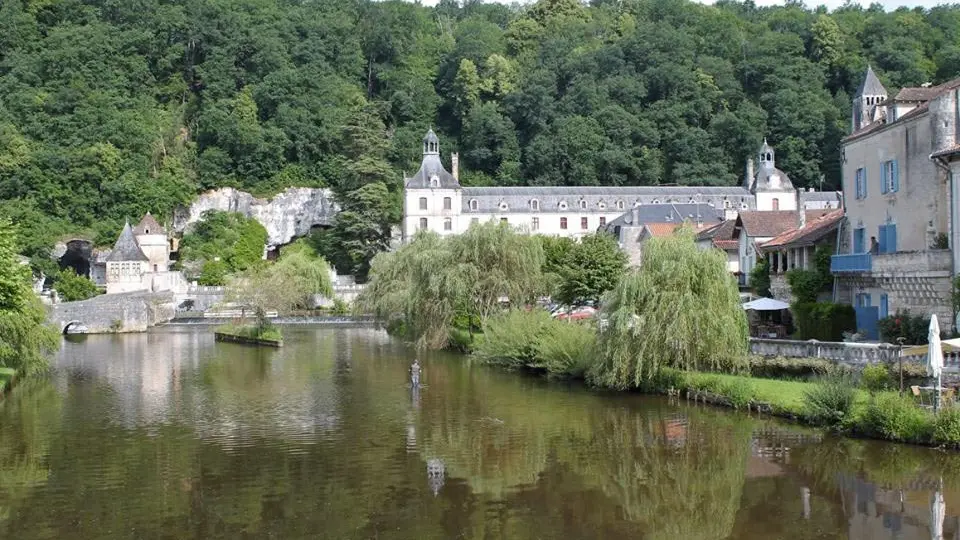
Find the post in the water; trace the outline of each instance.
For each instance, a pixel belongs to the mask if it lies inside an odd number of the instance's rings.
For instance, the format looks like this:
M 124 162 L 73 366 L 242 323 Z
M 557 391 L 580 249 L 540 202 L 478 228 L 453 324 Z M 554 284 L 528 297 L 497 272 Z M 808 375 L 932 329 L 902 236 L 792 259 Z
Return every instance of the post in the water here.
M 420 384 L 420 375 L 421 369 L 417 359 L 416 358 L 410 369 L 411 375 L 411 384 L 413 388 L 419 388 Z

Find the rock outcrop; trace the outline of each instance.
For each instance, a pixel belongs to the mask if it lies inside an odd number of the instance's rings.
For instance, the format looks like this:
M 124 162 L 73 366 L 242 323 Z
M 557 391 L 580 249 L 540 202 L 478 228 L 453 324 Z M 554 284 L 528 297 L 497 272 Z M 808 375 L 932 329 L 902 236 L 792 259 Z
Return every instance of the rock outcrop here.
M 268 235 L 267 247 L 272 248 L 290 243 L 293 239 L 307 235 L 312 228 L 330 226 L 339 209 L 335 202 L 332 190 L 321 188 L 289 188 L 271 199 L 267 200 L 256 198 L 250 194 L 233 188 L 222 188 L 201 194 L 189 207 L 181 207 L 175 211 L 173 224 L 174 230 L 181 233 L 191 224 L 200 220 L 204 212 L 211 210 L 236 212 L 255 219 L 266 228 Z

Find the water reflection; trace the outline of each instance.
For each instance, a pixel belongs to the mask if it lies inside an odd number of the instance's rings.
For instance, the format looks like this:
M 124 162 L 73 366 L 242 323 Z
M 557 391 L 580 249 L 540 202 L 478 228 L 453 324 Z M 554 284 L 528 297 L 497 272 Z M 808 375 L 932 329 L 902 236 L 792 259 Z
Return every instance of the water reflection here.
M 439 538 L 840 539 L 960 539 L 956 505 L 960 498 L 960 456 L 952 453 L 834 438 L 780 423 L 687 404 L 634 396 L 613 396 L 473 366 L 463 358 L 443 355 L 421 358 L 425 388 L 408 384 L 412 352 L 373 329 L 290 330 L 284 350 L 262 350 L 214 343 L 209 333 L 190 328 L 130 336 L 93 337 L 65 345 L 50 379 L 22 386 L 0 406 L 0 538 L 37 538 Z

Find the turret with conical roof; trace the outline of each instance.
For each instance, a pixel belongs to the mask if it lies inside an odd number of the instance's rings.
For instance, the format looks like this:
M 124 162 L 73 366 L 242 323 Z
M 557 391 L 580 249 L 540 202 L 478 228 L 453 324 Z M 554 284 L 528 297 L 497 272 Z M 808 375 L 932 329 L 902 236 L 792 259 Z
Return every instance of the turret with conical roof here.
M 126 222 L 124 227 L 115 244 L 113 249 L 105 262 L 148 262 L 149 258 L 144 254 L 137 241 L 129 222 Z
M 421 165 L 417 173 L 405 180 L 405 188 L 420 189 L 436 188 L 449 189 L 455 189 L 460 187 L 459 183 L 455 177 L 444 168 L 440 158 L 440 142 L 434 131 L 430 129 L 423 139 L 423 157 Z
M 887 98 L 887 91 L 869 64 L 865 74 L 853 99 L 852 131 L 856 132 L 881 119 L 883 111 L 881 105 Z

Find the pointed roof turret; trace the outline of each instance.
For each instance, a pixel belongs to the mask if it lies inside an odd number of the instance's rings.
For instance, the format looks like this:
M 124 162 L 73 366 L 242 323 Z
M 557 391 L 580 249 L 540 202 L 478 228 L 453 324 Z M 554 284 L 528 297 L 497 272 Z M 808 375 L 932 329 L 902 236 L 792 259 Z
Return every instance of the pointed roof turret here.
M 166 232 L 156 219 L 152 216 L 150 212 L 147 212 L 138 224 L 133 230 L 134 235 L 138 236 L 152 234 L 165 235 Z
M 866 73 L 857 90 L 855 96 L 887 96 L 887 91 L 878 78 L 870 65 L 868 65 Z
M 134 235 L 133 229 L 127 221 L 124 227 L 116 242 L 112 251 L 105 262 L 125 262 L 130 261 L 145 262 L 149 262 L 149 258 L 144 253 L 140 247 Z
M 423 139 L 423 157 L 420 168 L 413 176 L 405 180 L 405 187 L 410 188 L 434 188 L 455 189 L 461 186 L 455 177 L 445 169 L 440 158 L 439 139 L 431 128 Z

